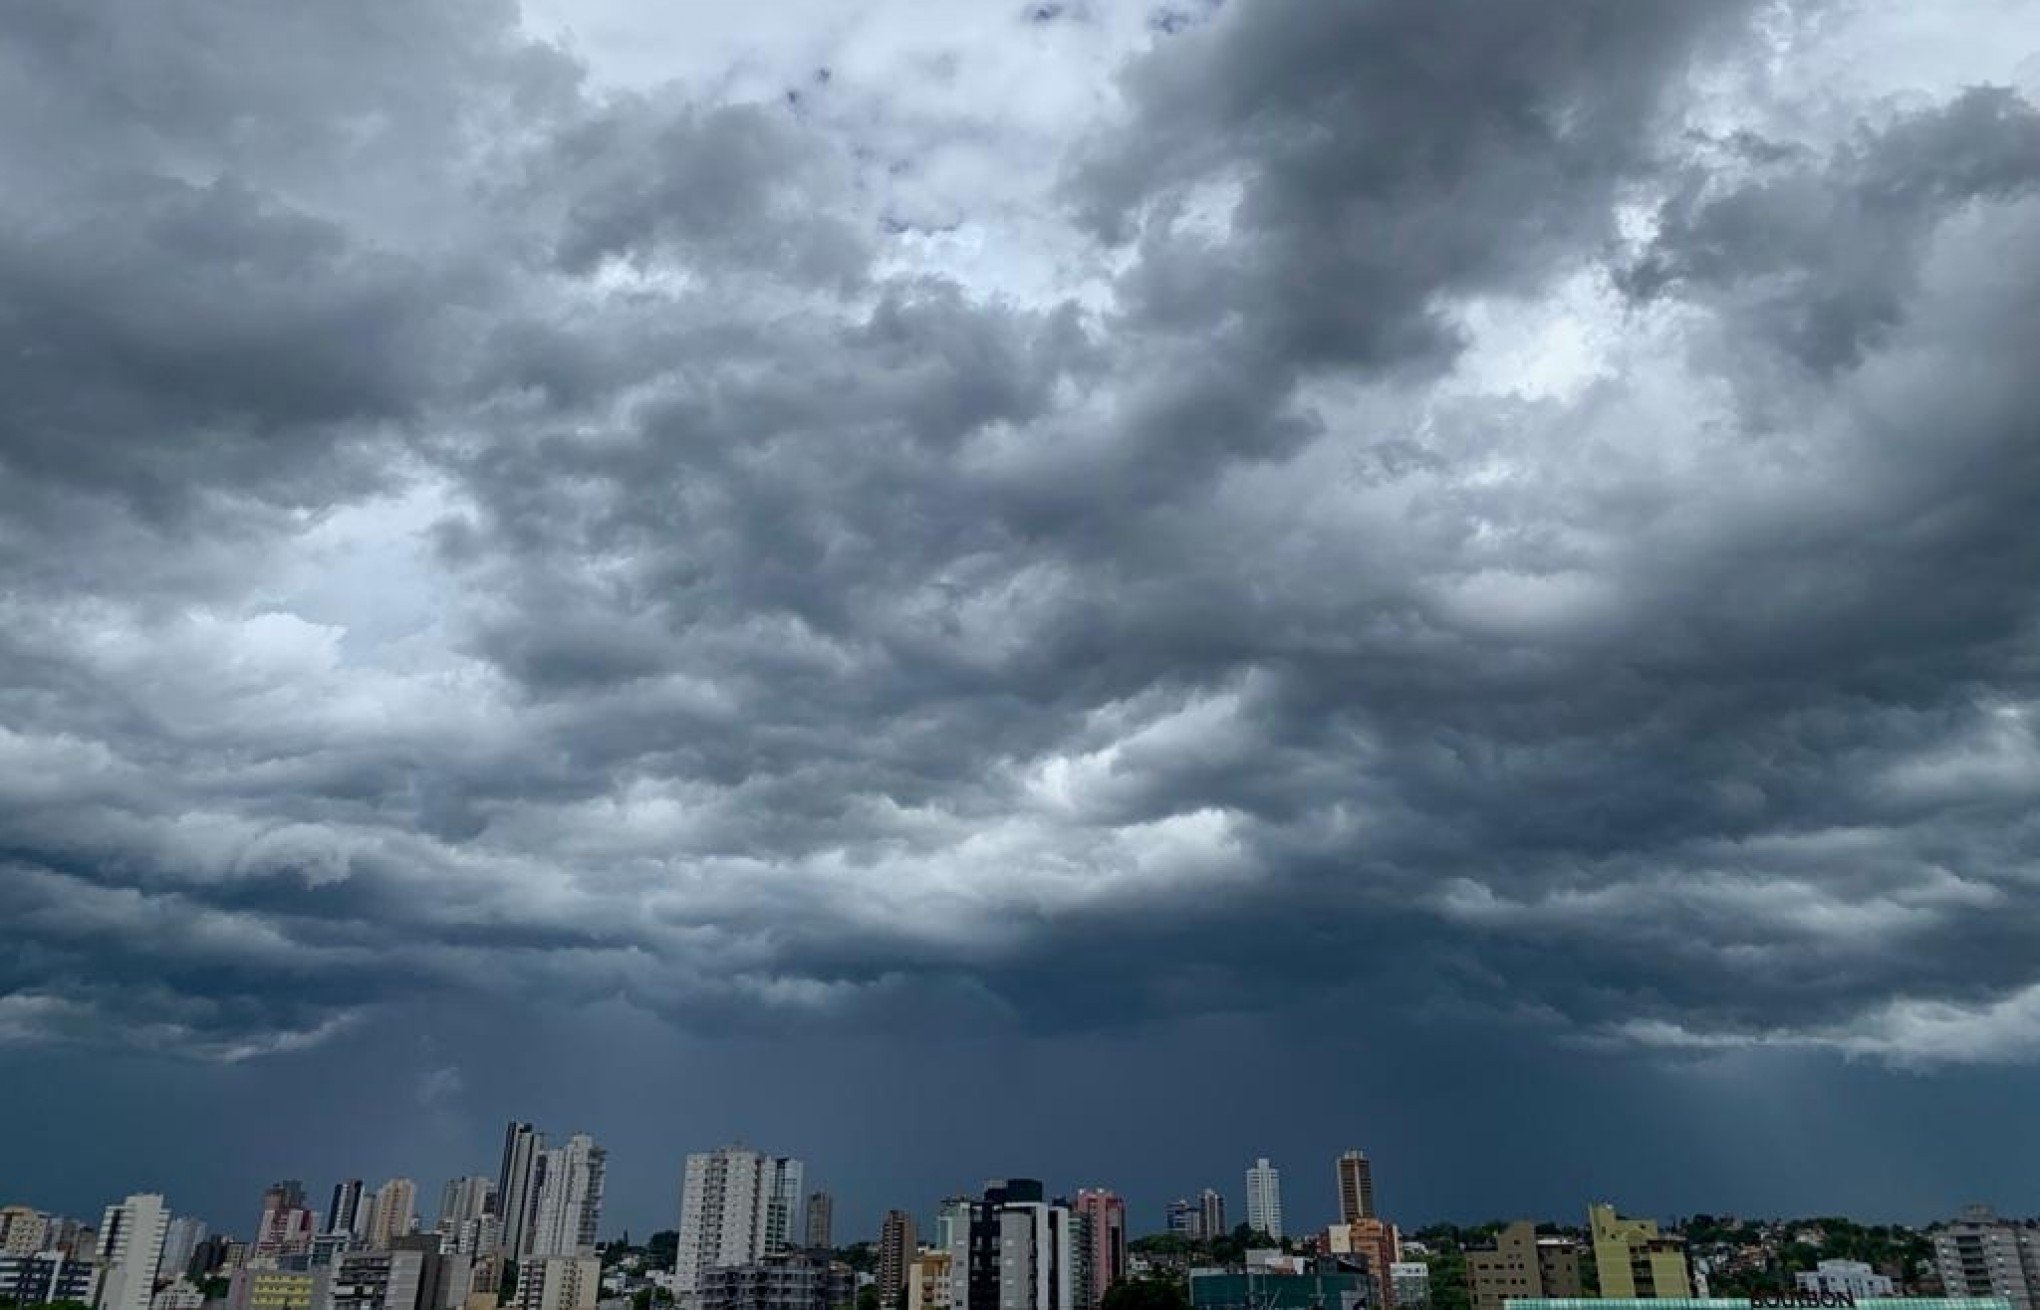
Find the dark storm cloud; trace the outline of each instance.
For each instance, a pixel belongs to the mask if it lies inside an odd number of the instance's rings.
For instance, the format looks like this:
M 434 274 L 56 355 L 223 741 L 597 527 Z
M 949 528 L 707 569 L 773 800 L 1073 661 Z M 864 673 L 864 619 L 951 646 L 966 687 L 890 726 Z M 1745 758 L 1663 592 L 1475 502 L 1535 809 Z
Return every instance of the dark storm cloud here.
M 1998 274 L 2039 257 L 2033 109 L 2002 90 L 1867 120 L 1843 146 L 1689 130 L 1694 72 L 1746 59 L 1757 38 L 1720 6 L 1490 7 L 1239 4 L 1157 42 L 1123 72 L 1124 114 L 1081 134 L 1063 191 L 1104 280 L 1054 295 L 999 295 L 915 262 L 929 235 L 884 226 L 894 173 L 797 107 L 706 99 L 681 87 L 605 95 L 490 5 L 412 23 L 387 6 L 165 6 L 118 32 L 61 5 L 10 11 L 5 159 L 36 182 L 0 201 L 0 438 L 10 585 L 0 606 L 0 823 L 13 918 L 0 1036 L 132 1043 L 231 1058 L 308 1043 L 410 996 L 616 999 L 697 1026 L 889 1015 L 1057 1030 L 1266 1009 L 1361 982 L 1413 1012 L 1484 1013 L 1565 1040 L 1682 1046 L 1791 1041 L 1917 1060 L 2029 1057 L 2034 841 L 2035 454 L 2031 287 Z M 1531 397 L 1484 386 L 1482 317 L 1584 295 L 1610 332 L 1648 341 L 1590 381 Z M 87 170 L 34 127 L 64 118 Z

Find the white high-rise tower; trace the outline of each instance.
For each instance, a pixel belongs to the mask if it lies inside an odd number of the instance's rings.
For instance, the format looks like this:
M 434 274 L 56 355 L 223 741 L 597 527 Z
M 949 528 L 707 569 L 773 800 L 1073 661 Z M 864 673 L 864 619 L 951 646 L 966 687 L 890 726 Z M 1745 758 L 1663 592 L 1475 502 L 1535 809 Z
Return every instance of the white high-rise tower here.
M 1246 1171 L 1247 1203 L 1247 1221 L 1250 1227 L 1278 1239 L 1284 1235 L 1279 1170 L 1264 1156 Z
M 585 1134 L 576 1134 L 562 1147 L 540 1150 L 535 1168 L 528 1253 L 531 1258 L 594 1254 L 602 1205 L 607 1153 Z
M 170 1216 L 161 1194 L 135 1194 L 105 1209 L 97 1237 L 96 1260 L 104 1270 L 99 1310 L 149 1310 Z
M 749 1263 L 793 1246 L 797 1234 L 804 1170 L 799 1159 L 768 1156 L 739 1147 L 726 1147 L 713 1152 L 688 1155 L 684 1174 L 674 1289 L 683 1306 L 699 1305 L 703 1271 L 714 1267 Z

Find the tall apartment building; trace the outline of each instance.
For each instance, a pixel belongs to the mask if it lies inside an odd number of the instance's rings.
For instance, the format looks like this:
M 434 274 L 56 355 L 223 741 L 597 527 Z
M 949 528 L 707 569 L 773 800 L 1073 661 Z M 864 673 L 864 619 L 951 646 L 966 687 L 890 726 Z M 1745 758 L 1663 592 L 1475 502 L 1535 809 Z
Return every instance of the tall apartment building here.
M 855 1300 L 855 1277 L 849 1266 L 810 1253 L 786 1252 L 746 1264 L 715 1267 L 705 1272 L 702 1294 L 704 1310 L 846 1310 Z
M 606 1172 L 606 1151 L 585 1134 L 575 1134 L 562 1147 L 539 1150 L 535 1162 L 525 1255 L 532 1258 L 593 1254 L 597 1243 Z
M 2000 1220 L 1987 1206 L 1966 1207 L 1959 1221 L 1943 1228 L 1934 1235 L 1935 1263 L 1948 1296 L 1993 1296 L 2006 1298 L 2014 1310 L 2034 1310 L 2040 1303 L 2040 1230 Z
M 1583 1295 L 1578 1244 L 1563 1238 L 1539 1239 L 1533 1223 L 1519 1220 L 1498 1232 L 1493 1249 L 1466 1251 L 1466 1275 L 1473 1310 L 1502 1310 L 1505 1298 L 1574 1298 Z
M 543 1148 L 543 1140 L 531 1123 L 512 1121 L 507 1125 L 497 1188 L 497 1211 L 501 1221 L 499 1239 L 503 1253 L 512 1260 L 519 1258 L 527 1247 L 530 1221 L 533 1175 L 537 1155 Z
M 47 1249 L 50 1224 L 48 1216 L 28 1206 L 11 1205 L 0 1209 L 0 1255 L 32 1255 Z
M 767 1155 L 735 1146 L 687 1156 L 683 1179 L 674 1290 L 683 1307 L 699 1307 L 705 1272 L 712 1268 L 750 1264 L 785 1251 L 791 1244 L 802 1194 L 803 1166 L 797 1159 Z
M 910 1213 L 896 1209 L 887 1211 L 882 1224 L 876 1274 L 876 1285 L 881 1306 L 897 1307 L 905 1300 L 907 1267 L 918 1249 L 915 1221 Z
M 1199 1201 L 1201 1236 L 1207 1241 L 1229 1234 L 1230 1229 L 1227 1224 L 1224 1196 L 1213 1188 L 1204 1188 L 1200 1196 Z
M 102 1270 L 99 1310 L 148 1310 L 170 1217 L 161 1194 L 134 1194 L 105 1209 L 98 1231 L 95 1257 Z
M 1046 1201 L 1040 1181 L 1029 1179 L 1014 1179 L 989 1182 L 980 1200 L 963 1202 L 964 1211 L 951 1226 L 950 1271 L 952 1310 L 1075 1310 L 1075 1260 L 1072 1217 L 1068 1207 Z
M 1371 1216 L 1332 1226 L 1326 1232 L 1322 1250 L 1329 1254 L 1360 1257 L 1365 1261 L 1366 1272 L 1372 1280 L 1384 1310 L 1391 1310 L 1395 1304 L 1391 1268 L 1400 1259 L 1399 1236 L 1394 1226 Z
M 410 1178 L 394 1178 L 384 1183 L 375 1193 L 366 1226 L 365 1245 L 372 1250 L 389 1250 L 398 1239 L 411 1235 L 416 1229 L 416 1185 Z
M 1112 1191 L 1099 1189 L 1079 1189 L 1073 1207 L 1078 1252 L 1076 1303 L 1080 1310 L 1097 1310 L 1107 1290 L 1127 1276 L 1127 1240 L 1124 1201 Z
M 808 1195 L 806 1203 L 805 1237 L 804 1246 L 811 1250 L 826 1250 L 832 1248 L 832 1230 L 833 1198 L 827 1191 L 817 1190 Z
M 159 1259 L 159 1277 L 177 1277 L 187 1273 L 199 1246 L 209 1234 L 209 1227 L 202 1220 L 189 1216 L 175 1216 L 167 1223 L 164 1247 Z
M 336 1182 L 330 1199 L 326 1225 L 327 1233 L 361 1234 L 363 1180 L 357 1178 Z
M 1180 1198 L 1169 1203 L 1166 1212 L 1166 1230 L 1169 1234 L 1194 1241 L 1205 1238 L 1200 1221 L 1200 1212 L 1197 1204 L 1187 1199 Z
M 1621 1218 L 1610 1204 L 1596 1204 L 1589 1207 L 1589 1226 L 1601 1298 L 1688 1298 L 1694 1295 L 1683 1240 L 1661 1235 L 1655 1221 Z
M 1246 1171 L 1247 1221 L 1250 1227 L 1278 1239 L 1284 1236 L 1279 1170 L 1264 1156 Z
M 1362 1150 L 1352 1149 L 1343 1153 L 1336 1162 L 1340 1222 L 1348 1224 L 1358 1219 L 1377 1218 L 1370 1161 Z
M 594 1310 L 600 1297 L 601 1266 L 599 1258 L 591 1253 L 536 1256 L 520 1269 L 514 1301 L 516 1310 Z
M 256 1226 L 252 1253 L 259 1257 L 297 1256 L 308 1253 L 317 1218 L 305 1204 L 305 1194 L 302 1182 L 291 1178 L 272 1184 L 264 1193 L 261 1214 Z

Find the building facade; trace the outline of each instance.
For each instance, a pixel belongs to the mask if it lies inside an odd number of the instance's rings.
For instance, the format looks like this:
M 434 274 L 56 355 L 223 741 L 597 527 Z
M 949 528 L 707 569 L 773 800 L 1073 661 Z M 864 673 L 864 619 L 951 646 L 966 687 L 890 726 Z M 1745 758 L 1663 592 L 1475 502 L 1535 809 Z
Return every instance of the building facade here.
M 99 1310 L 149 1310 L 170 1216 L 161 1194 L 134 1194 L 105 1209 L 98 1231 L 95 1257 L 102 1270 Z
M 71 1301 L 91 1306 L 99 1295 L 101 1271 L 92 1261 L 54 1250 L 23 1254 L 0 1254 L 0 1297 L 19 1306 Z
M 832 1247 L 832 1231 L 833 1201 L 829 1192 L 817 1190 L 808 1195 L 806 1203 L 805 1230 L 805 1247 L 811 1250 L 826 1250 Z
M 524 1248 L 527 1258 L 594 1254 L 597 1241 L 606 1175 L 606 1151 L 585 1134 L 575 1134 L 562 1147 L 540 1150 L 535 1163 L 528 1235 Z
M 535 1256 L 520 1267 L 514 1302 L 516 1310 L 594 1310 L 600 1298 L 601 1267 L 599 1258 L 591 1254 Z
M 1193 1270 L 1188 1281 L 1191 1310 L 1368 1310 L 1378 1304 L 1374 1281 L 1364 1272 L 1331 1260 L 1321 1260 L 1308 1272 L 1297 1273 L 1250 1267 L 1242 1271 Z
M 1575 1298 L 1583 1295 L 1579 1245 L 1565 1238 L 1540 1239 L 1532 1222 L 1519 1220 L 1498 1233 L 1492 1250 L 1470 1250 L 1465 1253 L 1467 1283 L 1473 1310 L 1503 1310 L 1504 1300 L 1530 1298 Z
M 363 1180 L 356 1178 L 336 1183 L 330 1198 L 325 1232 L 359 1235 L 361 1231 L 363 1191 Z
M 855 1302 L 855 1276 L 847 1265 L 809 1254 L 789 1252 L 746 1264 L 715 1267 L 705 1272 L 702 1291 L 704 1310 L 844 1310 Z
M 878 1296 L 881 1306 L 898 1306 L 905 1300 L 907 1269 L 918 1249 L 916 1226 L 911 1213 L 895 1209 L 887 1212 L 883 1220 L 876 1268 Z
M 1279 1240 L 1283 1235 L 1283 1213 L 1279 1170 L 1264 1156 L 1246 1171 L 1247 1223 L 1253 1229 Z
M 1323 1249 L 1328 1254 L 1356 1257 L 1363 1262 L 1364 1269 L 1373 1281 L 1376 1299 L 1383 1307 L 1392 1307 L 1394 1303 L 1390 1269 L 1400 1258 L 1398 1234 L 1393 1226 L 1377 1218 L 1361 1218 L 1329 1228 L 1325 1233 Z
M 1815 1271 L 1801 1271 L 1794 1276 L 1800 1291 L 1812 1294 L 1844 1294 L 1860 1299 L 1885 1299 L 1893 1297 L 1895 1292 L 1894 1280 L 1887 1276 L 1876 1273 L 1869 1264 L 1857 1261 L 1839 1260 L 1819 1260 Z
M 507 1125 L 497 1188 L 497 1211 L 501 1222 L 498 1237 L 503 1252 L 511 1259 L 521 1258 L 527 1248 L 533 1172 L 536 1156 L 543 1147 L 543 1140 L 531 1123 L 512 1121 Z
M 1357 1149 L 1352 1149 L 1343 1153 L 1336 1162 L 1336 1167 L 1341 1223 L 1348 1224 L 1358 1219 L 1379 1217 L 1375 1204 L 1371 1164 L 1364 1152 Z
M 173 1277 L 187 1274 L 199 1246 L 209 1234 L 208 1226 L 202 1221 L 192 1216 L 174 1216 L 166 1226 L 165 1245 L 159 1261 L 159 1277 Z
M 923 1249 L 909 1266 L 907 1288 L 907 1310 L 952 1310 L 951 1256 L 946 1249 Z
M 394 1178 L 383 1184 L 375 1193 L 370 1209 L 364 1243 L 369 1250 L 389 1250 L 400 1237 L 410 1236 L 416 1229 L 416 1185 L 410 1178 Z
M 1391 1263 L 1389 1274 L 1390 1299 L 1398 1310 L 1428 1310 L 1431 1301 L 1429 1265 L 1420 1259 Z
M 2014 1310 L 2033 1310 L 2040 1299 L 2040 1230 L 2000 1220 L 1988 1207 L 1974 1206 L 1965 1210 L 1959 1220 L 1934 1234 L 1935 1263 L 1945 1289 L 1951 1296 L 1992 1296 L 2004 1298 Z
M 796 1226 L 804 1171 L 799 1159 L 771 1156 L 740 1147 L 725 1147 L 712 1152 L 688 1155 L 685 1167 L 675 1269 L 675 1296 L 684 1305 L 699 1305 L 705 1272 L 713 1268 L 751 1264 L 788 1249 Z
M 38 1253 L 49 1248 L 48 1238 L 50 1226 L 49 1216 L 28 1206 L 11 1205 L 0 1209 L 0 1255 L 29 1255 Z
M 241 1269 L 230 1275 L 227 1310 L 319 1310 L 326 1293 L 326 1274 L 322 1272 L 261 1269 Z
M 1589 1226 L 1600 1294 L 1605 1299 L 1693 1298 L 1693 1289 L 1683 1241 L 1661 1234 L 1655 1221 L 1623 1218 L 1608 1204 L 1596 1204 L 1589 1208 Z
M 1107 1290 L 1127 1276 L 1127 1238 L 1124 1200 L 1115 1193 L 1101 1189 L 1079 1189 L 1073 1206 L 1078 1250 L 1077 1306 L 1082 1310 L 1097 1310 Z
M 965 1202 L 964 1222 L 951 1224 L 950 1273 L 952 1310 L 1075 1310 L 1075 1255 L 1071 1212 L 1066 1206 L 1046 1201 L 1039 1180 L 1009 1179 L 989 1182 L 980 1200 Z

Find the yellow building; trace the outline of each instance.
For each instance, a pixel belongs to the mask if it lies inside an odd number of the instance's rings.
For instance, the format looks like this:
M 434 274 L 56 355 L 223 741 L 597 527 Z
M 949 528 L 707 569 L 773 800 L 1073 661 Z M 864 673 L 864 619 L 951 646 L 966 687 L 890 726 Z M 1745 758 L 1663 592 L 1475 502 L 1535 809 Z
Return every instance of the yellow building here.
M 232 1275 L 229 1296 L 230 1310 L 310 1310 L 318 1298 L 319 1284 L 323 1275 L 319 1273 L 265 1269 L 241 1269 Z
M 923 1249 L 909 1265 L 906 1276 L 907 1310 L 951 1310 L 952 1299 L 951 1282 L 951 1258 L 946 1250 Z
M 1610 1204 L 1596 1204 L 1589 1207 L 1589 1226 L 1601 1298 L 1689 1298 L 1694 1295 L 1682 1240 L 1661 1235 L 1655 1221 L 1621 1218 Z

